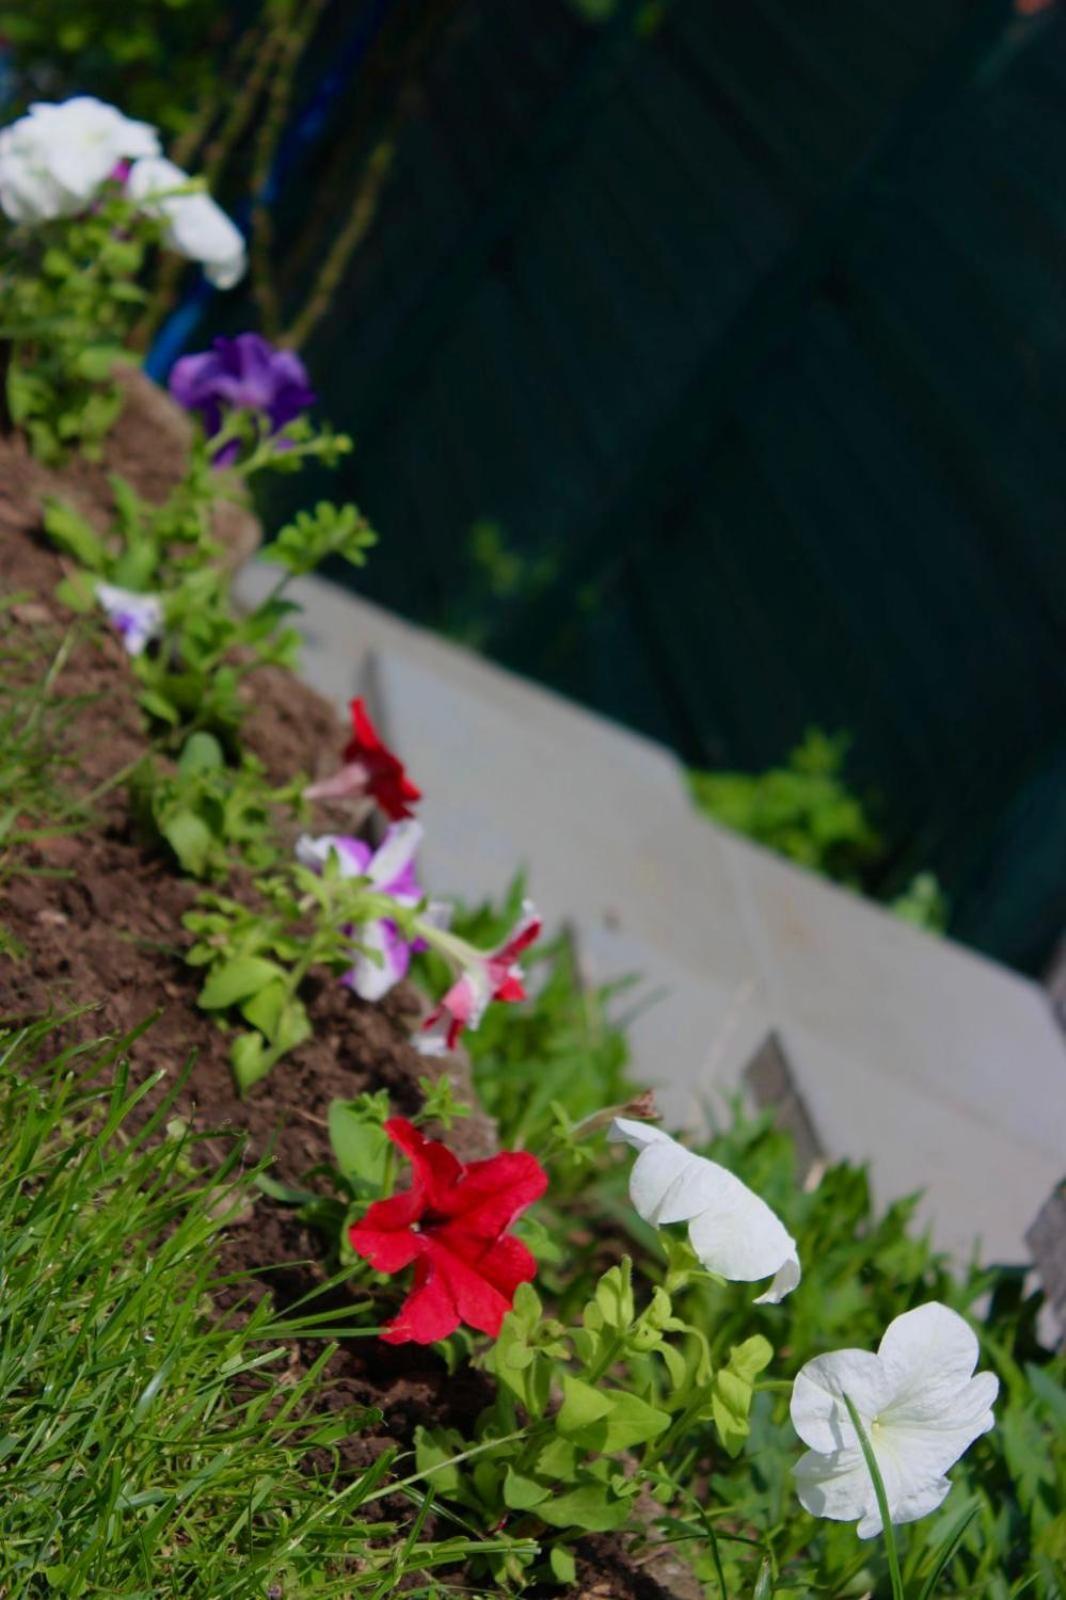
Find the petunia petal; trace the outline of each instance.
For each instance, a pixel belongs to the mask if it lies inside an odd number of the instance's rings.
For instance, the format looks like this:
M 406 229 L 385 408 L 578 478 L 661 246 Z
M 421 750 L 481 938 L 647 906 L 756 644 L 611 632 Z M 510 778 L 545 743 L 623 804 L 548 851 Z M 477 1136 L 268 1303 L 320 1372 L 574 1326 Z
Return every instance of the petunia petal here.
M 433 1269 L 444 1282 L 457 1308 L 459 1320 L 468 1325 L 495 1338 L 499 1333 L 504 1317 L 511 1308 L 513 1293 L 504 1294 L 475 1266 L 470 1265 L 449 1249 L 439 1233 L 430 1239 L 427 1254 Z
M 979 1349 L 976 1335 L 964 1319 L 945 1305 L 933 1301 L 897 1316 L 888 1327 L 879 1345 L 878 1356 L 888 1373 L 898 1400 L 906 1399 L 908 1411 L 913 1415 L 936 1415 L 952 1409 L 959 1392 L 971 1378 L 978 1361 Z
M 874 1487 L 861 1450 L 856 1446 L 826 1454 L 812 1450 L 804 1454 L 793 1469 L 799 1499 L 804 1508 L 814 1516 L 841 1521 L 855 1521 L 877 1511 Z
M 379 1229 L 369 1225 L 366 1219 L 361 1223 L 353 1224 L 349 1231 L 350 1246 L 377 1271 L 390 1274 L 404 1269 L 424 1253 L 424 1236 L 414 1232 L 409 1226 L 396 1230 Z
M 547 1187 L 547 1175 L 537 1159 L 529 1152 L 503 1152 L 496 1156 L 467 1164 L 460 1181 L 443 1200 L 442 1210 L 444 1215 L 461 1223 L 464 1232 L 478 1239 L 495 1238 L 506 1229 L 515 1218 L 543 1195 Z
M 347 763 L 331 776 L 324 778 L 309 786 L 304 792 L 305 798 L 318 800 L 350 798 L 364 794 L 367 790 L 369 778 L 366 768 L 361 762 L 353 761 Z
M 512 1304 L 515 1291 L 520 1284 L 533 1281 L 537 1271 L 536 1259 L 522 1241 L 511 1235 L 505 1235 L 497 1240 L 477 1259 L 477 1271 L 488 1281 Z
M 341 878 L 348 879 L 365 876 L 372 853 L 371 847 L 363 841 L 352 836 L 327 834 L 318 836 L 303 834 L 298 837 L 295 846 L 295 855 L 301 864 L 316 871 L 321 871 L 331 856 L 335 855 Z
M 799 1437 L 813 1450 L 827 1453 L 859 1446 L 843 1397 L 844 1392 L 849 1394 L 866 1428 L 891 1399 L 891 1388 L 879 1358 L 870 1352 L 854 1349 L 845 1349 L 817 1357 L 806 1363 L 795 1379 L 790 1405 L 792 1423 Z
M 753 1304 L 777 1304 L 798 1286 L 802 1275 L 798 1254 L 794 1254 L 787 1259 L 776 1272 L 768 1289 L 754 1299 Z
M 420 1188 L 424 1196 L 425 1209 L 446 1215 L 450 1195 L 463 1170 L 462 1164 L 456 1156 L 440 1142 L 428 1139 L 405 1118 L 392 1118 L 384 1123 L 385 1130 L 391 1140 L 408 1155 L 412 1165 L 416 1188 Z
M 414 1285 L 397 1316 L 382 1335 L 383 1342 L 395 1344 L 409 1342 L 428 1344 L 447 1337 L 458 1328 L 461 1319 L 458 1306 L 447 1277 L 439 1271 L 439 1261 L 425 1254 L 418 1261 L 415 1271 Z
M 890 1521 L 897 1526 L 922 1518 L 938 1508 L 950 1491 L 951 1483 L 946 1477 L 939 1477 L 927 1481 L 911 1491 L 897 1493 L 895 1497 L 889 1499 Z M 862 1538 L 873 1538 L 883 1530 L 880 1514 L 875 1501 L 857 1527 L 858 1536 Z
M 406 975 L 410 960 L 408 947 L 397 931 L 394 924 L 384 918 L 360 926 L 358 933 L 359 947 L 347 979 L 355 993 L 370 1003 L 380 1000 Z
M 367 873 L 371 883 L 377 888 L 387 888 L 409 868 L 422 840 L 423 830 L 419 822 L 408 820 L 393 824 L 387 829 L 384 841 L 370 860 Z

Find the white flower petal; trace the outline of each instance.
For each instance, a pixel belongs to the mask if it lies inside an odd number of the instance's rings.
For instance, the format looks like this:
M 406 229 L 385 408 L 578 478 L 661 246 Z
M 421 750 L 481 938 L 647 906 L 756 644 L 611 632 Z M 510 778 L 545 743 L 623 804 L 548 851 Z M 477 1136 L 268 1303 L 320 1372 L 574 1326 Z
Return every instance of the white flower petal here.
M 202 264 L 207 278 L 219 288 L 230 288 L 243 276 L 247 264 L 244 237 L 223 210 L 204 192 L 178 192 L 192 184 L 189 175 L 166 158 L 147 158 L 134 162 L 127 180 L 127 193 L 147 214 L 157 216 L 165 222 L 165 242 L 178 253 Z
M 366 863 L 357 847 L 360 842 L 341 836 L 329 834 L 317 836 L 303 834 L 298 837 L 293 851 L 301 865 L 320 872 L 332 855 L 336 857 L 341 879 L 351 879 L 364 876 L 366 872 Z
M 917 1520 L 929 1514 L 940 1506 L 951 1489 L 951 1482 L 945 1477 L 939 1477 L 925 1482 L 915 1490 L 899 1494 L 889 1501 L 890 1518 L 893 1524 L 898 1525 Z M 870 1538 L 882 1533 L 882 1523 L 875 1501 L 873 1509 L 858 1525 L 857 1532 L 860 1538 Z
M 715 1204 L 692 1219 L 689 1231 L 690 1241 L 701 1261 L 707 1268 L 731 1280 L 753 1281 L 773 1275 L 787 1262 L 798 1263 L 795 1243 L 773 1211 L 737 1178 L 723 1169 L 717 1169 L 728 1182 L 721 1185 Z
M 410 863 L 415 855 L 423 837 L 423 828 L 416 820 L 406 820 L 394 824 L 389 828 L 386 838 L 369 862 L 366 876 L 375 887 L 387 885 L 395 880 Z
M 610 1137 L 623 1139 L 639 1151 L 630 1177 L 630 1198 L 640 1217 L 656 1226 L 687 1221 L 692 1246 L 705 1268 L 733 1281 L 754 1281 L 771 1276 L 775 1280 L 760 1300 L 776 1302 L 800 1281 L 800 1270 L 796 1244 L 770 1207 L 727 1168 L 693 1153 L 656 1127 L 627 1119 L 615 1119 Z
M 871 1512 L 877 1517 L 876 1495 L 862 1452 L 856 1445 L 853 1449 L 823 1453 L 812 1450 L 803 1455 L 793 1470 L 799 1500 L 805 1509 L 813 1515 L 833 1520 L 850 1521 L 865 1517 Z
M 878 1356 L 858 1349 L 846 1349 L 817 1357 L 807 1362 L 795 1379 L 790 1404 L 791 1421 L 799 1437 L 814 1450 L 825 1453 L 858 1447 L 858 1440 L 842 1396 L 846 1392 L 852 1400 L 866 1429 L 891 1398 L 891 1389 Z
M 614 1118 L 608 1133 L 609 1140 L 616 1142 L 625 1142 L 639 1152 L 652 1144 L 661 1143 L 675 1144 L 674 1140 L 658 1126 L 648 1122 L 624 1118 Z
M 979 1349 L 977 1337 L 963 1318 L 943 1304 L 932 1302 L 897 1316 L 889 1326 L 880 1343 L 878 1355 L 899 1397 L 907 1396 L 908 1407 L 916 1414 L 927 1412 L 932 1415 L 951 1408 L 960 1389 L 970 1380 L 978 1361 Z
M 364 925 L 357 931 L 361 949 L 356 953 L 350 976 L 352 988 L 364 1000 L 377 1001 L 385 996 L 404 974 L 396 967 L 388 937 L 383 921 L 379 920 Z M 381 962 L 374 960 L 372 952 L 377 952 Z
M 411 1043 L 418 1054 L 431 1058 L 439 1058 L 448 1053 L 447 1044 L 447 1020 L 435 1025 L 431 1030 L 420 1031 L 412 1036 Z
M 798 1253 L 789 1257 L 777 1271 L 768 1289 L 754 1300 L 753 1304 L 777 1304 L 799 1285 L 802 1274 Z
M 142 655 L 148 644 L 162 632 L 164 623 L 164 607 L 158 596 L 134 592 L 100 580 L 94 586 L 96 596 L 122 640 L 124 647 L 130 656 Z

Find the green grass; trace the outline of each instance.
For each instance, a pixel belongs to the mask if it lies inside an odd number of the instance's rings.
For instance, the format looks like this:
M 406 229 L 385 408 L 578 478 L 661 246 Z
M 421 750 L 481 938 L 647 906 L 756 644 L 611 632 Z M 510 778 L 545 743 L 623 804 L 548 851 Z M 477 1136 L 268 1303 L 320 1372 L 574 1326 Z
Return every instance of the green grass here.
M 84 799 L 77 794 L 73 780 L 75 762 L 69 751 L 69 732 L 88 697 L 56 693 L 57 680 L 68 663 L 77 641 L 77 628 L 59 636 L 51 629 L 28 633 L 14 623 L 11 611 L 24 596 L 13 595 L 0 598 L 0 882 L 17 870 L 26 870 L 19 849 L 47 836 L 84 825 L 90 811 Z
M 338 1466 L 337 1445 L 369 1420 L 357 1411 L 315 1414 L 315 1394 L 330 1344 L 312 1370 L 294 1378 L 287 1359 L 294 1331 L 306 1338 L 318 1319 L 310 1306 L 279 1321 L 267 1299 L 223 1320 L 214 1312 L 220 1237 L 228 1221 L 251 1204 L 253 1190 L 237 1144 L 221 1170 L 208 1177 L 195 1166 L 196 1144 L 165 1104 L 134 1134 L 129 1116 L 145 1091 L 131 1088 L 119 1045 L 54 1051 L 44 1025 L 0 1037 L 0 1593 L 4 1597 L 180 1597 L 214 1600 L 348 1596 L 379 1600 L 400 1581 L 411 1595 L 442 1591 L 426 1574 L 500 1541 L 423 1537 L 416 1508 L 402 1524 L 372 1520 L 387 1489 L 394 1452 L 385 1452 L 366 1473 L 346 1477 Z M 406 1492 L 421 1505 L 426 1491 L 409 1481 Z

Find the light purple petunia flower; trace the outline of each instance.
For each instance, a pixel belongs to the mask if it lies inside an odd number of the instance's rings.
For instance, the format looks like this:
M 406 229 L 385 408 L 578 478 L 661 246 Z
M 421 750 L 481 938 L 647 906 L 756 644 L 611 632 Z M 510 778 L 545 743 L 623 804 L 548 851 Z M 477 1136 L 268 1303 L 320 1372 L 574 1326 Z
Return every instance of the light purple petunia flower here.
M 257 333 L 245 332 L 232 339 L 220 337 L 214 340 L 212 350 L 179 358 L 171 371 L 168 386 L 171 394 L 183 408 L 200 413 L 208 438 L 220 432 L 227 412 L 237 409 L 264 414 L 269 420 L 271 434 L 278 432 L 316 402 L 305 366 L 295 351 L 278 349 Z M 241 445 L 235 440 L 226 444 L 215 456 L 215 465 L 227 465 L 237 457 Z
M 301 864 L 320 871 L 332 853 L 337 857 L 342 877 L 367 877 L 372 888 L 392 897 L 400 906 L 415 907 L 424 898 L 416 877 L 414 857 L 422 837 L 422 827 L 414 821 L 402 821 L 387 828 L 382 844 L 375 850 L 369 843 L 351 836 L 329 835 L 303 835 L 296 841 L 296 855 Z M 364 1000 L 380 1000 L 408 971 L 412 953 L 428 948 L 422 939 L 406 940 L 393 919 L 381 918 L 344 931 L 358 941 L 352 968 L 341 979 Z M 447 908 L 431 904 L 425 912 L 426 919 L 438 924 L 446 920 Z
M 121 638 L 127 653 L 132 656 L 140 656 L 149 643 L 162 632 L 164 617 L 162 602 L 157 596 L 133 592 L 99 580 L 95 586 L 95 594 L 114 628 Z

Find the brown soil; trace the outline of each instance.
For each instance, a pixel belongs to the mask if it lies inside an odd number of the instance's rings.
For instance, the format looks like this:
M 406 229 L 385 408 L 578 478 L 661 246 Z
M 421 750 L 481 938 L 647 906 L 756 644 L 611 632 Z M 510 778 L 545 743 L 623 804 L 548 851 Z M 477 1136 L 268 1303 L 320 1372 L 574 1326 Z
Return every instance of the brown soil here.
M 161 1071 L 172 1086 L 192 1062 L 175 1107 L 199 1131 L 245 1137 L 250 1161 L 272 1151 L 276 1177 L 294 1183 L 330 1154 L 325 1120 L 331 1100 L 385 1087 L 398 1111 L 411 1113 L 421 1101 L 418 1079 L 435 1070 L 408 1042 L 425 1002 L 411 987 L 401 985 L 380 1005 L 366 1005 L 333 981 L 308 988 L 313 1036 L 242 1101 L 234 1091 L 224 1034 L 196 1006 L 197 976 L 181 959 L 189 938 L 180 924 L 196 889 L 143 847 L 132 831 L 121 783 L 98 800 L 92 828 L 43 840 L 24 852 L 19 864 L 31 870 L 0 879 L 0 922 L 25 953 L 14 961 L 0 956 L 0 1020 L 82 1012 L 63 1024 L 70 1039 L 123 1035 L 152 1015 L 157 1019 L 129 1051 L 132 1072 L 141 1077 Z M 105 527 L 111 500 L 104 469 L 81 464 L 56 476 L 34 464 L 18 440 L 0 439 L 0 595 L 26 594 L 11 620 L 23 639 L 52 649 L 72 620 L 53 596 L 64 564 L 40 539 L 41 498 L 56 491 L 73 500 L 97 526 Z M 489 1398 L 485 1380 L 471 1370 L 450 1378 L 432 1351 L 359 1339 L 341 1348 L 333 1359 L 318 1401 L 324 1408 L 378 1406 L 383 1423 L 353 1437 L 349 1462 L 363 1466 L 389 1444 L 408 1441 L 418 1420 L 466 1425 Z M 87 697 L 68 736 L 72 786 L 87 794 L 136 760 L 145 743 L 125 654 L 104 629 L 85 628 L 57 684 L 58 693 Z M 290 675 L 269 669 L 246 681 L 251 706 L 244 737 L 275 781 L 328 768 L 344 737 L 332 708 Z M 324 1242 L 285 1208 L 264 1199 L 226 1235 L 224 1270 L 270 1269 L 263 1280 L 283 1308 L 324 1278 Z M 120 471 L 147 497 L 161 498 L 180 470 L 185 420 L 142 379 L 109 446 L 106 469 Z M 577 1593 L 653 1600 L 668 1591 L 626 1561 L 618 1540 L 585 1541 Z M 468 1063 L 455 1056 L 444 1065 L 473 1114 L 456 1125 L 448 1141 L 467 1158 L 492 1153 L 494 1124 L 474 1105 Z M 246 553 L 256 533 L 247 513 L 231 508 L 224 532 L 235 554 Z M 321 1347 L 300 1343 L 292 1350 L 294 1368 L 309 1366 Z M 324 829 L 351 820 L 324 807 L 318 821 Z

